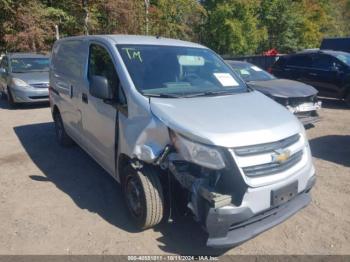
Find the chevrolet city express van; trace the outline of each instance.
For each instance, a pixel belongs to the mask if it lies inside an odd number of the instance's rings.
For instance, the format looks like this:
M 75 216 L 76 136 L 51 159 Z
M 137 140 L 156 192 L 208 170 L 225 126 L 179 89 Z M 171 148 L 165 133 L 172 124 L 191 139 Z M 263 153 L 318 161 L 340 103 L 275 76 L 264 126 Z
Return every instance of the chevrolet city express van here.
M 193 214 L 194 219 L 200 223 L 208 234 L 207 246 L 225 248 L 237 245 L 282 222 L 310 203 L 310 191 L 315 181 L 315 170 L 312 164 L 310 150 L 303 126 L 288 110 L 259 92 L 249 89 L 246 85 L 219 56 L 206 47 L 193 43 L 156 37 L 115 35 L 100 36 L 86 36 L 61 39 L 54 44 L 50 72 L 50 101 L 58 142 L 65 147 L 76 142 L 112 176 L 121 184 L 130 216 L 141 229 L 152 227 L 185 209 Z

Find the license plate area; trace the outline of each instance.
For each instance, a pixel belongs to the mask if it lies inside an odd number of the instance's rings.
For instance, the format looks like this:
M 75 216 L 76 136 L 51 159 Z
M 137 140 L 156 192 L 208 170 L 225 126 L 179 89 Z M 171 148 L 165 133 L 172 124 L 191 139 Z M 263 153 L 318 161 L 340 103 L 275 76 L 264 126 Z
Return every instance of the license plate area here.
M 277 206 L 287 202 L 288 201 L 296 196 L 298 192 L 298 181 L 296 181 L 294 182 L 281 188 L 274 190 L 271 191 L 271 206 Z

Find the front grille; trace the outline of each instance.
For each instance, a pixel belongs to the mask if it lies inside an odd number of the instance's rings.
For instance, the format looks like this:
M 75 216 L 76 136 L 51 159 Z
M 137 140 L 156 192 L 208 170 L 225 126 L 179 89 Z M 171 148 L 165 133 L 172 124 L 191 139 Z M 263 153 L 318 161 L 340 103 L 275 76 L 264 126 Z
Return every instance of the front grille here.
M 234 150 L 235 154 L 239 156 L 243 156 L 256 155 L 260 154 L 273 152 L 273 151 L 285 148 L 295 143 L 300 139 L 300 136 L 301 135 L 297 134 L 282 140 L 275 142 L 256 145 L 236 148 Z
M 49 84 L 47 83 L 39 83 L 35 84 L 31 84 L 32 87 L 37 88 L 48 88 L 49 86 Z
M 301 118 L 304 117 L 317 117 L 318 115 L 317 111 L 307 111 L 305 112 L 299 112 L 295 113 L 296 116 Z
M 28 98 L 33 99 L 47 99 L 50 97 L 48 96 L 31 96 Z
M 314 95 L 306 97 L 297 97 L 289 98 L 288 101 L 288 105 L 293 106 L 297 106 L 304 103 L 316 102 L 316 96 Z
M 313 111 L 307 111 L 305 112 L 296 112 L 295 115 L 299 117 L 308 117 L 313 116 Z
M 247 167 L 243 168 L 244 173 L 249 177 L 254 177 L 270 175 L 280 173 L 290 168 L 300 161 L 302 158 L 303 152 L 302 150 L 294 154 L 286 161 L 282 163 L 275 162 L 264 164 Z

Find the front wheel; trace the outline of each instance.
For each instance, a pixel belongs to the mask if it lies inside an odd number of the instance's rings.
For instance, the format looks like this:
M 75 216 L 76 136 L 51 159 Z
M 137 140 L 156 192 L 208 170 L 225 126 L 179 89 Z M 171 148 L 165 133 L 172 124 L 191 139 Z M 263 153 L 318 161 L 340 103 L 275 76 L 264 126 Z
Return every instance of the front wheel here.
M 7 92 L 7 97 L 8 103 L 10 107 L 10 108 L 14 108 L 16 107 L 16 103 L 15 102 L 12 94 L 10 89 L 8 87 Z
M 6 95 L 3 90 L 2 92 L 1 90 L 0 95 L 2 100 L 6 100 Z
M 164 207 L 164 203 L 163 190 L 156 170 L 148 166 L 143 167 L 141 170 L 136 170 L 129 165 L 126 169 L 126 174 L 122 184 L 125 201 L 131 217 L 140 229 L 146 229 L 154 226 L 160 223 L 163 219 Z

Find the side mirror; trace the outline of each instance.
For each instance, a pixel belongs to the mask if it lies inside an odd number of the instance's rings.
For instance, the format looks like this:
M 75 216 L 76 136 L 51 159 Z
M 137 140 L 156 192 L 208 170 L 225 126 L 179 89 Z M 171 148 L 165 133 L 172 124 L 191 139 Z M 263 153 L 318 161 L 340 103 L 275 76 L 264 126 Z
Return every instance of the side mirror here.
M 102 76 L 93 75 L 90 80 L 90 94 L 95 97 L 98 98 L 105 100 L 109 100 L 113 99 L 113 91 L 108 82 L 108 80 L 106 77 Z
M 335 72 L 339 72 L 341 70 L 340 66 L 334 63 L 333 63 L 331 67 L 331 71 Z

